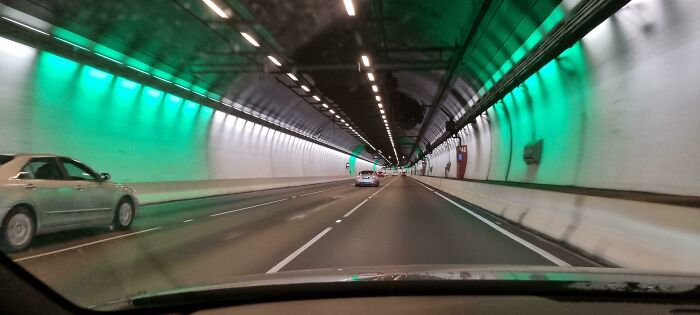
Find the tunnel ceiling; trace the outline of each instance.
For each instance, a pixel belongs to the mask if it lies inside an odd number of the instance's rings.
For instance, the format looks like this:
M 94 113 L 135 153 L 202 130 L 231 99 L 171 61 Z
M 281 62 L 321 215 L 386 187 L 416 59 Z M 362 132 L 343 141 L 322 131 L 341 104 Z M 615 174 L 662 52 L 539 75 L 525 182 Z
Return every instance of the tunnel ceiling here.
M 108 1 L 78 0 L 40 0 L 26 1 L 2 0 L 5 4 L 117 51 L 152 67 L 174 75 L 266 115 L 271 116 L 351 151 L 362 142 L 335 115 L 344 119 L 368 141 L 387 156 L 393 156 L 393 150 L 383 123 L 366 73 L 368 69 L 360 64 L 361 54 L 369 55 L 399 155 L 408 158 L 416 142 L 421 145 L 434 140 L 444 129 L 444 123 L 464 109 L 474 94 L 502 71 L 505 63 L 514 62 L 513 56 L 555 9 L 560 0 L 446 0 L 436 1 L 414 0 L 354 0 L 356 17 L 348 16 L 341 0 L 214 0 L 230 17 L 221 19 L 200 0 L 130 0 Z M 261 47 L 253 47 L 239 32 L 248 32 L 260 42 Z M 275 67 L 267 58 L 271 54 L 284 63 L 282 68 Z M 295 82 L 284 73 L 293 72 L 301 81 Z M 455 74 L 453 82 L 441 82 L 450 74 Z M 321 103 L 327 103 L 336 113 L 332 115 Z M 446 87 L 441 99 L 438 94 L 441 84 Z M 302 91 L 300 84 L 307 85 L 312 91 Z M 312 95 L 320 96 L 321 102 L 314 100 Z

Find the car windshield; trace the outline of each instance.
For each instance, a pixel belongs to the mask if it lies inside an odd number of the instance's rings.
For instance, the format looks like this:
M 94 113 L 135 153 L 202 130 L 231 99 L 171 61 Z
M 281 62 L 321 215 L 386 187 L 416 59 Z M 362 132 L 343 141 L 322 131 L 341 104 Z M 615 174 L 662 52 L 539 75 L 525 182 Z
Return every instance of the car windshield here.
M 0 254 L 80 307 L 99 307 L 112 302 L 220 285 L 252 286 L 297 282 L 450 278 L 441 271 L 467 279 L 583 279 L 580 273 L 600 273 L 640 283 L 640 274 L 675 273 L 700 274 L 700 66 L 700 0 L 643 0 L 621 1 L 553 0 L 156 0 L 150 1 L 0 0 L 0 150 Z M 527 268 L 535 268 L 545 276 L 531 276 Z

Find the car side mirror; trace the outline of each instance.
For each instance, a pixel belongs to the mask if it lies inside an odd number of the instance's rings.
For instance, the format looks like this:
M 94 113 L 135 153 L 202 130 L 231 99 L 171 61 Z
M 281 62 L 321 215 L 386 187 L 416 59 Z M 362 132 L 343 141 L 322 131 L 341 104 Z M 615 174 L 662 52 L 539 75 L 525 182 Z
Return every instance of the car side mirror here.
M 101 173 L 100 176 L 101 181 L 107 181 L 111 179 L 111 177 L 109 173 Z

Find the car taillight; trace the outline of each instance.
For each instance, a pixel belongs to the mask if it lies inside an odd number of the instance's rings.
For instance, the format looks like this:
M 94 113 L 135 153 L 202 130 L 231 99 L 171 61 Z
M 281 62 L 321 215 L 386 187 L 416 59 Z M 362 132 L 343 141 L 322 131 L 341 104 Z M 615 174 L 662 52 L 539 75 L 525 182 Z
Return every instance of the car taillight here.
M 376 176 L 374 175 L 372 175 L 372 178 L 376 178 Z

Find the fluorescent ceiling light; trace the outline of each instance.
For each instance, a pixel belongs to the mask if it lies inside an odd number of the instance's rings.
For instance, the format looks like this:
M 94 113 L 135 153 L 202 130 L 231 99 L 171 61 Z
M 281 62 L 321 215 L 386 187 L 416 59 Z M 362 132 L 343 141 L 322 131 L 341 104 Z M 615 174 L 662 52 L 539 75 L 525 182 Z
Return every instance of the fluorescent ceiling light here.
M 384 114 L 385 112 L 382 108 L 380 111 L 381 114 Z
M 331 114 L 335 114 L 335 111 L 331 109 L 329 111 Z
M 364 66 L 368 67 L 370 66 L 370 62 L 368 56 L 364 55 L 362 57 L 361 55 L 362 62 L 364 65 Z
M 329 108 L 329 106 L 325 103 L 324 103 L 321 105 L 325 108 Z
M 384 123 L 387 123 L 387 120 L 385 119 L 383 119 Z
M 335 117 L 339 119 L 341 117 L 339 115 L 335 115 Z
M 172 82 L 163 78 L 157 77 L 159 76 L 152 76 L 157 79 L 168 83 L 172 83 Z
M 190 91 L 190 89 L 181 85 L 180 85 L 176 83 L 175 82 L 175 86 L 179 87 L 180 88 L 185 90 Z
M 374 81 L 375 79 L 373 73 L 367 73 L 367 75 L 370 81 Z
M 380 108 L 384 108 L 383 107 L 382 103 L 378 103 L 378 107 Z
M 227 18 L 229 17 L 223 10 L 210 0 L 203 0 L 204 3 L 213 11 L 219 16 L 222 18 Z
M 250 35 L 245 32 L 243 32 L 239 33 L 249 42 L 254 46 L 256 47 L 260 47 L 260 44 Z
M 30 26 L 14 20 L 6 17 L 2 17 L 2 18 L 15 24 L 19 25 L 23 27 L 34 31 L 45 35 L 49 35 L 49 34 L 43 31 Z
M 310 90 L 307 86 L 303 85 L 301 85 L 301 87 L 304 91 L 309 92 Z
M 119 64 L 123 64 L 123 63 L 117 60 L 107 56 L 97 53 L 94 54 L 96 55 L 103 58 Z
M 381 101 L 381 97 L 377 95 L 376 97 L 375 95 L 375 99 L 378 101 Z
M 355 16 L 355 11 L 354 6 L 352 0 L 343 0 L 344 5 L 347 12 L 349 16 Z
M 321 100 L 318 96 L 314 95 L 313 97 L 316 101 L 320 101 Z
M 345 122 L 345 120 L 343 119 L 341 119 L 341 122 Z
M 287 73 L 287 77 L 288 75 L 292 80 L 297 81 L 298 81 L 298 79 L 295 75 L 291 73 Z
M 58 40 L 80 49 L 85 50 L 87 51 L 88 49 L 86 48 L 71 42 L 57 37 L 54 37 Z
M 376 85 L 372 85 L 372 89 L 374 92 L 378 92 L 378 87 Z
M 386 119 L 386 116 L 384 115 L 380 116 L 383 118 L 381 119 Z
M 350 125 L 346 122 L 345 125 L 348 126 Z
M 147 73 L 147 72 L 132 66 L 128 65 L 126 66 L 131 69 L 142 73 L 147 75 L 150 73 Z
M 282 66 L 282 65 L 274 56 L 270 56 L 270 55 L 266 57 L 276 65 L 278 66 Z

